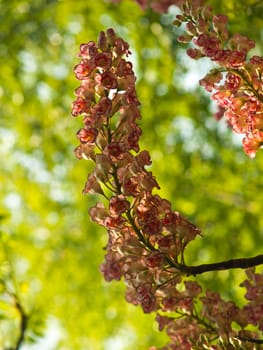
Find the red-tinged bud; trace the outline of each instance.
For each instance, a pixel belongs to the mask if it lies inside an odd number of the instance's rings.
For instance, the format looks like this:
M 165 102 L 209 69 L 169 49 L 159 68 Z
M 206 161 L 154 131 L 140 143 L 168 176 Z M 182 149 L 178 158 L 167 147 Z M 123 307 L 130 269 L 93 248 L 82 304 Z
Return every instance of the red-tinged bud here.
M 152 268 L 161 267 L 163 264 L 165 260 L 165 255 L 160 253 L 161 252 L 152 252 L 145 258 L 145 262 L 147 266 Z
M 228 46 L 234 51 L 244 52 L 246 55 L 248 51 L 255 47 L 255 41 L 250 39 L 247 37 L 240 34 L 234 34 L 231 38 L 228 43 Z
M 206 34 L 200 34 L 196 39 L 195 37 L 193 41 L 195 45 L 202 47 L 206 46 L 208 42 L 209 38 L 210 37 Z
M 112 166 L 112 165 L 108 157 L 103 154 L 97 154 L 95 158 L 96 165 L 94 170 L 94 174 L 96 177 L 98 179 L 103 182 L 106 182 L 108 179 L 110 170 Z
M 192 39 L 192 37 L 194 36 L 190 35 L 184 34 L 186 35 L 181 35 L 177 37 L 177 41 L 180 43 L 189 43 Z
M 196 28 L 198 33 L 201 34 L 206 33 L 210 30 L 208 30 L 210 25 L 209 21 L 206 20 L 202 18 L 199 18 L 197 21 Z
M 75 148 L 74 153 L 77 159 L 94 160 L 95 160 L 95 152 L 94 150 L 95 144 L 85 144 L 81 143 L 78 147 Z
M 225 66 L 227 65 L 228 59 L 231 54 L 231 51 L 229 50 L 224 50 L 218 49 L 220 50 L 216 50 L 216 51 L 211 58 L 214 61 L 218 62 L 220 65 Z
M 154 208 L 149 209 L 140 204 L 135 210 L 136 221 L 138 224 L 138 225 L 142 227 L 143 226 L 147 223 L 155 220 L 155 219 L 157 215 L 156 209 L 155 211 Z
M 252 121 L 254 130 L 255 129 L 259 129 L 257 130 L 263 131 L 263 112 L 259 112 L 261 113 L 256 113 Z
M 124 150 L 122 146 L 119 142 L 111 142 L 107 147 L 106 151 L 109 155 L 110 157 L 122 159 Z
M 89 210 L 89 214 L 92 220 L 98 224 L 104 226 L 105 219 L 109 216 L 109 214 L 108 210 L 104 207 L 102 203 L 98 202 L 95 206 L 90 208 Z
M 98 38 L 98 48 L 103 51 L 107 51 L 108 47 L 107 43 L 107 39 L 105 33 L 106 32 L 101 31 Z
M 171 249 L 173 244 L 174 244 L 174 237 L 171 235 L 166 235 L 168 236 L 164 236 L 158 240 L 158 246 L 160 251 L 163 252 L 167 252 Z
M 120 77 L 124 77 L 128 75 L 133 75 L 133 67 L 131 62 L 128 62 L 122 59 L 121 59 L 116 68 L 116 74 Z
M 118 86 L 116 78 L 114 74 L 108 71 L 105 72 L 101 74 L 96 74 L 95 79 L 96 82 L 100 85 L 107 89 L 116 89 Z
M 79 97 L 72 103 L 72 116 L 76 117 L 77 116 L 83 113 L 87 113 L 89 111 L 91 103 L 91 100 L 87 99 L 86 99 Z
M 262 69 L 263 67 L 263 57 L 261 57 L 254 55 L 255 56 L 251 57 L 250 61 L 252 64 L 259 65 Z
M 124 53 L 127 57 L 130 53 L 129 48 L 129 44 L 127 42 L 120 38 L 117 38 L 114 43 L 114 47 L 113 50 L 116 54 L 119 57 L 121 57 Z
M 205 20 L 211 20 L 213 16 L 213 8 L 210 6 L 204 6 L 202 9 L 202 15 Z
M 86 128 L 88 129 L 82 128 L 77 133 L 77 137 L 80 141 L 82 143 L 94 143 L 98 134 L 98 130 L 94 128 Z
M 112 106 L 112 102 L 109 98 L 104 96 L 100 100 L 92 109 L 95 114 L 108 116 L 110 114 Z
M 199 81 L 200 86 L 202 86 L 209 92 L 210 92 L 214 91 L 212 90 L 217 88 L 217 84 L 222 80 L 223 76 L 221 72 L 212 72 L 208 74 L 205 77 Z
M 107 140 L 105 139 L 105 135 L 103 133 L 99 133 L 96 139 L 96 144 L 100 149 L 104 150 L 106 148 L 107 144 Z M 97 121 L 96 126 L 96 127 L 100 127 L 104 124 L 102 119 L 99 124 Z
M 225 113 L 226 109 L 220 106 L 217 106 L 217 111 L 213 114 L 215 115 L 213 115 L 216 120 L 218 121 L 222 119 Z
M 187 19 L 188 18 L 180 14 L 179 14 L 177 15 L 176 16 L 176 20 L 181 22 L 185 22 Z
M 132 104 L 139 105 L 140 103 L 137 97 L 137 95 L 135 89 L 132 87 L 128 87 L 126 91 L 125 98 L 126 96 L 126 101 L 124 101 L 128 104 Z
M 125 178 L 122 184 L 122 190 L 123 194 L 128 196 L 132 196 L 136 197 L 138 194 L 139 193 L 138 184 L 137 178 L 135 176 L 131 176 L 133 177 Z
M 156 205 L 158 209 L 159 214 L 163 217 L 165 214 L 170 213 L 172 209 L 171 208 L 171 202 L 166 199 L 160 198 L 160 200 Z M 176 215 L 179 215 L 178 212 L 175 212 Z
M 246 59 L 246 52 L 242 51 L 232 51 L 229 57 L 228 56 L 227 64 L 228 66 L 236 68 L 237 67 L 239 67 L 243 65 Z
M 212 95 L 212 99 L 216 100 L 219 105 L 225 109 L 231 106 L 232 100 L 232 95 L 231 91 L 227 90 L 221 90 Z
M 84 194 L 90 193 L 91 194 L 104 194 L 104 193 L 99 183 L 93 173 L 89 174 L 88 178 L 85 184 L 83 191 Z
M 186 27 L 187 35 L 188 33 L 191 37 L 192 36 L 198 35 L 198 33 L 195 26 L 192 22 L 188 22 L 186 23 Z
M 106 218 L 104 222 L 104 226 L 109 229 L 111 229 L 122 230 L 124 226 L 123 224 L 127 221 L 121 216 L 110 216 Z
M 229 73 L 227 73 L 225 84 L 226 89 L 233 91 L 231 92 L 236 92 L 238 89 L 241 83 L 241 78 L 235 74 Z
M 263 131 L 256 130 L 252 130 L 254 131 L 250 133 L 243 138 L 242 142 L 245 153 L 251 158 L 254 158 L 258 149 L 262 147 L 263 145 Z
M 219 15 L 214 15 L 213 18 L 213 23 L 220 24 L 222 24 L 226 25 L 228 22 L 228 18 L 227 16 L 222 14 L 217 14 Z
M 91 42 L 85 43 L 80 45 L 80 51 L 78 55 L 78 57 L 82 57 L 88 59 L 92 58 L 93 57 L 97 54 L 98 50 L 98 49 L 94 41 L 89 41 Z
M 109 69 L 111 67 L 112 63 L 112 54 L 109 52 L 98 53 L 94 58 L 94 65 L 97 67 L 103 68 L 105 70 Z
M 148 222 L 144 225 L 142 229 L 144 233 L 148 235 L 152 235 L 160 233 L 162 229 L 162 225 L 161 221 L 156 218 L 155 217 L 152 221 Z
M 227 27 L 228 17 L 224 15 L 215 15 L 213 18 L 213 23 L 212 23 L 214 31 L 223 39 L 225 40 L 229 36 Z
M 204 57 L 204 55 L 201 51 L 201 50 L 194 48 L 189 48 L 188 50 L 187 48 L 187 52 L 186 50 L 188 56 L 193 59 L 197 59 L 196 60 L 202 57 Z
M 120 257 L 115 253 L 108 253 L 105 257 L 105 262 L 101 265 L 100 270 L 103 274 L 106 281 L 119 280 L 120 280 L 123 274 L 122 263 Z
M 178 20 L 174 20 L 172 23 L 174 26 L 179 27 L 182 25 L 182 22 Z
M 151 284 L 148 284 L 147 283 L 140 285 L 136 290 L 137 295 L 137 299 L 141 305 L 145 313 L 149 313 L 153 311 L 155 309 L 156 303 L 156 299 L 152 290 L 152 288 Z
M 86 60 L 82 60 L 81 63 L 75 66 L 74 71 L 75 75 L 78 80 L 82 80 L 88 77 L 88 76 L 91 72 L 95 66 L 94 65 L 91 61 Z
M 172 212 L 168 213 L 166 213 L 164 218 L 163 220 L 163 224 L 166 226 L 172 226 L 177 224 L 178 222 L 178 215 L 179 217 L 178 213 Z
M 148 166 L 152 164 L 152 162 L 148 151 L 144 150 L 145 151 L 141 151 L 136 157 L 136 161 L 139 166 L 143 168 L 144 166 Z
M 165 316 L 163 316 L 159 314 L 157 314 L 156 319 L 157 322 L 159 326 L 159 331 L 161 331 L 170 323 L 171 323 L 172 318 Z
M 94 80 L 92 79 L 87 78 L 81 81 L 81 85 L 76 89 L 75 90 L 75 95 L 78 97 L 85 98 L 90 100 L 94 100 Z
M 151 3 L 151 8 L 156 12 L 160 14 L 165 13 L 167 13 L 170 6 L 173 5 L 174 5 L 174 0 L 167 0 L 161 1 L 157 0 L 152 2 Z M 148 1 L 146 0 L 142 0 L 147 3 Z M 137 1 L 139 0 L 135 0 Z
M 125 141 L 126 149 L 131 150 L 133 149 L 134 150 L 137 152 L 139 152 L 139 146 L 138 142 L 141 134 L 141 130 L 139 127 L 138 130 L 133 130 L 129 132 L 128 136 L 127 136 Z
M 191 8 L 189 2 L 187 1 L 183 1 L 181 5 L 182 7 L 182 11 L 186 16 L 186 17 L 190 16 L 191 12 L 190 13 Z
M 225 111 L 224 115 L 226 119 L 228 124 L 236 133 L 240 133 L 241 134 L 246 133 L 248 127 L 247 120 L 247 116 L 242 116 L 238 113 L 240 113 L 240 111 L 235 111 L 231 108 L 230 108 Z
M 142 189 L 148 192 L 150 192 L 154 189 L 152 188 L 156 188 L 160 189 L 160 187 L 154 176 L 153 178 L 153 176 L 151 172 L 147 172 L 147 173 L 142 174 L 142 176 L 139 176 L 140 182 L 140 184 L 139 184 Z
M 107 39 L 110 44 L 110 45 L 114 45 L 115 41 L 117 37 L 115 32 L 113 28 L 110 28 L 106 30 L 106 35 Z
M 198 296 L 202 291 L 202 289 L 200 285 L 197 282 L 193 281 L 185 281 L 184 284 L 185 284 L 186 292 L 187 295 L 193 298 Z
M 172 296 L 168 296 L 164 298 L 163 297 L 162 304 L 162 309 L 165 311 L 174 311 L 178 305 L 178 297 Z
M 120 196 L 115 196 L 111 197 L 109 205 L 109 209 L 112 214 L 115 215 L 119 215 L 125 212 L 129 209 L 130 205 L 129 201 L 125 199 L 126 198 L 122 195 L 118 195 Z

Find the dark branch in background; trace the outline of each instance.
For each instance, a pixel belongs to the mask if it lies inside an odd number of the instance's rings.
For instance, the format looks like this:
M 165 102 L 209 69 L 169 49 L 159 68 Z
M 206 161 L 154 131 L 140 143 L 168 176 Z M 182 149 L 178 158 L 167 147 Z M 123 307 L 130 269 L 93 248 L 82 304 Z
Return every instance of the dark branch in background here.
M 19 350 L 23 344 L 25 337 L 28 324 L 28 317 L 23 307 L 16 294 L 15 294 L 11 292 L 6 289 L 6 293 L 13 298 L 14 302 L 14 306 L 17 310 L 19 314 L 20 319 L 19 326 L 19 334 L 15 344 L 14 347 L 8 348 L 3 349 L 5 350 Z
M 27 327 L 28 321 L 28 317 L 25 312 L 24 309 L 18 299 L 16 299 L 15 304 L 15 306 L 18 311 L 20 315 L 20 331 L 19 336 L 16 343 L 14 350 L 19 350 L 25 338 L 25 334 Z
M 19 296 L 19 292 L 17 283 L 15 275 L 14 268 L 12 263 L 12 259 L 10 258 L 11 254 L 10 253 L 9 248 L 4 239 L 2 239 L 2 243 L 6 259 L 8 263 L 10 268 L 9 277 L 12 282 L 13 286 L 12 290 L 8 287 L 6 282 L 4 279 L 0 279 L 0 283 L 2 284 L 4 288 L 4 292 L 12 299 L 13 303 L 13 305 L 17 310 L 18 311 L 20 320 L 19 321 L 19 330 L 18 337 L 14 346 L 14 347 L 10 348 L 6 348 L 3 350 L 19 350 L 23 344 L 25 337 L 28 324 L 28 316 L 25 311 L 24 307 L 23 307 Z
M 238 268 L 245 269 L 251 267 L 252 267 L 263 264 L 263 255 L 259 255 L 254 257 L 248 258 L 233 259 L 221 262 L 208 264 L 204 264 L 196 266 L 190 266 L 180 265 L 179 270 L 180 268 L 180 271 L 185 273 L 188 275 L 196 275 L 211 271 L 227 270 L 232 269 Z
M 25 337 L 28 324 L 28 316 L 25 311 L 23 307 L 17 294 L 9 289 L 6 284 L 6 282 L 2 279 L 0 279 L 0 283 L 4 288 L 4 293 L 5 293 L 11 298 L 13 302 L 13 306 L 15 307 L 19 314 L 19 330 L 18 337 L 14 346 L 15 347 L 8 348 L 4 348 L 4 350 L 19 350 L 23 344 Z

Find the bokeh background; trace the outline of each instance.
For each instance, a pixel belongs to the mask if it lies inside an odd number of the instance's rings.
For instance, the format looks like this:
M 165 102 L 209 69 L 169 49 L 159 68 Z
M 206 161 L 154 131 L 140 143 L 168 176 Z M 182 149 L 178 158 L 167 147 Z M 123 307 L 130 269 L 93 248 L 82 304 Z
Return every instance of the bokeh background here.
M 198 264 L 219 261 L 230 258 L 247 257 L 262 253 L 263 225 L 263 151 L 259 151 L 255 159 L 251 160 L 243 153 L 240 138 L 228 129 L 224 120 L 217 122 L 213 117 L 215 107 L 197 83 L 212 66 L 206 60 L 192 61 L 185 55 L 185 46 L 175 41 L 180 29 L 173 28 L 172 22 L 178 10 L 171 8 L 168 15 L 160 15 L 148 10 L 143 12 L 133 0 L 124 0 L 117 4 L 104 1 L 72 0 L 1 0 L 0 5 L 0 155 L 1 162 L 0 190 L 0 350 L 14 346 L 19 333 L 19 316 L 10 293 L 15 292 L 30 317 L 26 338 L 22 350 L 40 349 L 51 350 L 140 350 L 165 343 L 165 335 L 158 332 L 153 315 L 144 315 L 141 310 L 125 302 L 123 282 L 105 283 L 98 269 L 103 259 L 106 233 L 90 221 L 87 209 L 97 201 L 96 197 L 82 196 L 82 190 L 91 165 L 86 161 L 78 161 L 72 152 L 78 143 L 75 135 L 81 125 L 81 119 L 71 118 L 71 104 L 74 98 L 73 91 L 78 85 L 72 69 L 79 62 L 76 57 L 80 43 L 96 40 L 100 31 L 112 27 L 129 42 L 133 53 L 131 57 L 137 77 L 137 89 L 143 118 L 140 123 L 142 128 L 141 149 L 149 149 L 153 161 L 152 170 L 162 187 L 158 194 L 172 201 L 173 207 L 201 228 L 204 236 L 190 244 L 187 255 L 187 264 Z M 218 13 L 226 13 L 230 19 L 230 31 L 243 33 L 258 42 L 252 54 L 263 55 L 263 6 L 262 1 L 208 0 Z M 242 303 L 244 291 L 236 286 L 245 278 L 242 271 L 209 273 L 198 278 L 200 283 L 222 293 L 227 298 Z

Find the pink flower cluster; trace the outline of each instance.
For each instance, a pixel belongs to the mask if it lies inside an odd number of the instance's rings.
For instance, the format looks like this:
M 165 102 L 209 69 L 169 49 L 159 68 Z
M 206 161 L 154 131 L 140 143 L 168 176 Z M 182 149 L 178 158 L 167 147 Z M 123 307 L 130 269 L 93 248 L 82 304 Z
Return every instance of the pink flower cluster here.
M 248 52 L 255 46 L 255 42 L 245 36 L 238 34 L 230 36 L 227 28 L 228 20 L 227 16 L 223 15 L 213 15 L 212 7 L 202 6 L 202 1 L 184 1 L 181 5 L 182 14 L 178 15 L 174 24 L 178 26 L 185 22 L 186 34 L 178 37 L 178 41 L 186 43 L 192 41 L 195 47 L 192 47 L 187 50 L 187 54 L 194 59 L 198 59 L 202 57 L 207 57 L 219 65 L 219 69 L 214 69 L 200 81 L 200 85 L 212 94 L 212 98 L 218 103 L 220 109 L 217 118 L 221 118 L 224 115 L 230 127 L 237 133 L 244 134 L 243 143 L 243 149 L 250 157 L 254 157 L 257 151 L 263 144 L 263 58 L 258 56 L 247 59 Z
M 76 77 L 81 83 L 75 91 L 76 98 L 72 105 L 72 113 L 73 117 L 82 116 L 84 125 L 76 134 L 80 143 L 75 152 L 77 158 L 91 160 L 94 164 L 94 168 L 88 176 L 83 192 L 102 195 L 103 200 L 89 210 L 92 220 L 106 228 L 108 235 L 105 260 L 100 267 L 106 281 L 125 279 L 126 287 L 126 300 L 136 305 L 140 305 L 145 313 L 156 312 L 160 331 L 165 329 L 172 342 L 162 349 L 175 349 L 182 350 L 193 349 L 193 343 L 196 350 L 203 349 L 205 344 L 208 349 L 220 349 L 216 342 L 222 338 L 228 346 L 235 336 L 251 338 L 251 332 L 244 330 L 249 323 L 262 328 L 262 292 L 262 275 L 248 274 L 249 280 L 244 282 L 249 302 L 243 309 L 239 309 L 233 302 L 223 301 L 218 293 L 207 291 L 203 295 L 201 286 L 196 282 L 183 277 L 186 275 L 184 256 L 185 248 L 200 232 L 197 227 L 173 210 L 170 202 L 153 193 L 159 186 L 154 176 L 145 168 L 152 164 L 148 151 L 140 151 L 139 140 L 142 132 L 136 121 L 141 118 L 135 87 L 135 77 L 132 65 L 126 58 L 130 53 L 128 43 L 117 36 L 112 28 L 99 34 L 98 43 L 91 41 L 80 46 L 80 62 L 74 69 Z M 230 91 L 229 97 L 232 102 L 232 91 L 238 91 L 243 78 L 235 72 L 227 72 L 225 83 Z M 220 72 L 216 72 L 210 80 L 211 90 L 221 79 Z M 234 320 L 241 328 L 240 332 L 234 331 L 231 324 Z M 251 344 L 244 343 L 243 349 L 252 349 Z
M 255 42 L 247 37 L 240 34 L 235 34 L 230 36 L 228 29 L 228 16 L 221 14 L 213 15 L 213 9 L 209 6 L 205 5 L 203 0 L 135 0 L 144 11 L 149 7 L 153 10 L 160 13 L 165 13 L 172 4 L 180 8 L 181 14 L 177 15 L 174 24 L 179 27 L 183 22 L 185 25 L 185 34 L 178 36 L 178 41 L 182 43 L 188 43 L 192 42 L 193 45 L 187 49 L 187 54 L 194 59 L 199 59 L 203 57 L 207 57 L 217 64 L 220 68 L 213 70 L 200 80 L 200 85 L 212 94 L 212 99 L 216 101 L 218 105 L 218 111 L 215 115 L 216 119 L 221 119 L 224 115 L 228 124 L 234 132 L 245 135 L 242 142 L 245 153 L 252 158 L 255 157 L 257 150 L 263 146 L 263 82 L 262 78 L 263 74 L 263 58 L 258 56 L 247 59 L 247 55 L 250 50 L 255 47 Z
M 144 168 L 152 164 L 148 151 L 139 151 L 138 141 L 141 134 L 141 130 L 136 122 L 140 118 L 139 105 L 135 89 L 135 78 L 131 63 L 125 60 L 122 56 L 130 54 L 128 44 L 116 35 L 111 28 L 106 33 L 101 32 L 99 37 L 98 44 L 91 42 L 81 45 L 79 55 L 81 60 L 74 70 L 77 79 L 81 81 L 81 85 L 75 90 L 76 98 L 72 106 L 72 116 L 82 115 L 84 126 L 77 133 L 80 144 L 75 151 L 77 158 L 91 159 L 95 162 L 94 170 L 89 174 L 84 189 L 84 193 L 95 193 L 103 195 L 109 202 L 107 207 L 100 202 L 90 210 L 91 219 L 107 229 L 109 238 L 105 260 L 100 269 L 108 282 L 113 279 L 119 280 L 123 275 L 127 285 L 127 300 L 135 304 L 140 304 L 146 313 L 160 308 L 167 295 L 166 288 L 170 287 L 169 280 L 173 280 L 173 285 L 180 281 L 179 273 L 176 268 L 178 264 L 183 263 L 183 253 L 186 246 L 200 231 L 178 213 L 172 210 L 170 202 L 151 192 L 155 188 L 160 188 L 152 173 Z

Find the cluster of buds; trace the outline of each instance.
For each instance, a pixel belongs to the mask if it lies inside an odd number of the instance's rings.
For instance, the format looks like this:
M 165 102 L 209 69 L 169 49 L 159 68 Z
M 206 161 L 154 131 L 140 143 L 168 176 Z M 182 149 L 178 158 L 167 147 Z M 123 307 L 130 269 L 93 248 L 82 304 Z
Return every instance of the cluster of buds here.
M 255 56 L 249 59 L 247 57 L 248 52 L 255 46 L 255 42 L 245 36 L 238 34 L 230 35 L 227 27 L 228 23 L 228 18 L 224 15 L 214 15 L 211 7 L 203 5 L 201 0 L 191 1 L 181 1 L 180 7 L 183 14 L 178 15 L 173 24 L 179 26 L 185 22 L 186 33 L 178 37 L 178 41 L 185 43 L 191 42 L 195 46 L 187 49 L 187 53 L 191 58 L 196 59 L 206 57 L 216 63 L 219 67 L 211 71 L 200 81 L 200 85 L 212 94 L 212 99 L 218 103 L 219 107 L 219 113 L 217 113 L 217 118 L 225 116 L 228 124 L 235 132 L 244 135 L 243 142 L 243 149 L 252 159 L 257 151 L 263 144 L 263 57 Z

